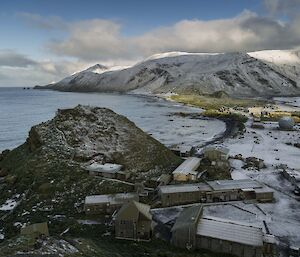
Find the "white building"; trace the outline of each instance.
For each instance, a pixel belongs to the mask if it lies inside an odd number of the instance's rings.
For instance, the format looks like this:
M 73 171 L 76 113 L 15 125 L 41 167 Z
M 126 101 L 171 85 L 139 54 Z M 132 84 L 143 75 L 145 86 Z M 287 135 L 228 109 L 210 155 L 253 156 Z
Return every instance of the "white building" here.
M 198 172 L 196 171 L 200 164 L 201 158 L 191 157 L 187 159 L 184 162 L 174 170 L 172 174 L 173 174 L 173 179 L 176 181 L 187 181 L 192 180 L 192 181 L 197 179 Z

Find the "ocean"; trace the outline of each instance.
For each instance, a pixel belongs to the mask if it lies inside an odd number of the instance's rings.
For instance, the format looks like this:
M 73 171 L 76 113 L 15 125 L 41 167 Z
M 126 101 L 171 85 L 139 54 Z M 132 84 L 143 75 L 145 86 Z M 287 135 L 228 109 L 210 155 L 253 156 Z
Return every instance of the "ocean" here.
M 123 94 L 89 93 L 83 93 L 61 92 L 45 90 L 38 90 L 18 88 L 0 88 L 0 151 L 7 149 L 12 149 L 25 142 L 29 131 L 32 126 L 53 118 L 57 109 L 74 107 L 79 104 L 110 108 L 117 113 L 125 116 L 135 123 L 139 127 L 167 146 L 177 145 L 186 146 L 198 146 L 212 139 L 217 135 L 225 131 L 225 125 L 222 121 L 216 120 L 194 119 L 171 114 L 180 112 L 191 113 L 196 113 L 200 111 L 199 109 L 187 106 L 157 98 Z

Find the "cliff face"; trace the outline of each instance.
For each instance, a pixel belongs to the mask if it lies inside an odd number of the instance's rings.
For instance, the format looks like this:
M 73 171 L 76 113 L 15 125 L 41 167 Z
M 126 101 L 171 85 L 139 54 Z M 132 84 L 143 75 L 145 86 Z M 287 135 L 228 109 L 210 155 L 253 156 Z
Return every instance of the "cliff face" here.
M 0 186 L 0 207 L 9 200 L 17 203 L 12 212 L 6 217 L 3 231 L 7 238 L 19 233 L 19 228 L 12 225 L 18 222 L 22 223 L 31 222 L 40 222 L 48 220 L 54 222 L 55 215 L 65 215 L 67 219 L 73 215 L 78 215 L 78 211 L 86 195 L 135 191 L 133 186 L 112 181 L 102 180 L 88 175 L 83 166 L 93 160 L 100 162 L 111 162 L 123 165 L 125 170 L 137 175 L 143 173 L 143 179 L 150 178 L 154 173 L 170 171 L 182 161 L 163 145 L 145 133 L 126 118 L 108 109 L 83 106 L 78 106 L 73 109 L 59 110 L 53 119 L 35 126 L 30 130 L 28 138 L 24 144 L 9 152 L 1 155 L 0 168 L 2 176 Z M 62 222 L 53 233 L 61 233 L 70 220 Z M 7 213 L 0 210 L 0 217 Z

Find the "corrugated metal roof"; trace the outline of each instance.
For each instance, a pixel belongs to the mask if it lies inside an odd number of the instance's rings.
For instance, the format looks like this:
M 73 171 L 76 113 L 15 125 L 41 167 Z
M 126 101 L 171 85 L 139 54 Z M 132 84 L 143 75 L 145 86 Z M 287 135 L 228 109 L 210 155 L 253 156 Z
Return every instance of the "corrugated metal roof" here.
M 196 157 L 193 157 L 186 159 L 184 162 L 173 171 L 173 174 L 179 174 L 177 173 L 184 174 L 188 174 L 192 171 L 194 171 L 199 167 L 201 159 Z
M 255 181 L 250 179 L 245 179 L 241 180 L 223 180 L 207 181 L 207 183 L 211 186 L 213 190 L 230 190 L 237 189 L 256 188 L 261 188 L 262 186 L 262 185 Z
M 196 226 L 196 224 L 197 224 L 202 211 L 202 205 L 199 205 L 195 206 L 189 207 L 183 210 L 180 214 L 171 230 L 172 232 L 177 230 L 180 229 L 192 226 Z
M 198 224 L 197 231 L 197 235 L 204 236 L 212 238 L 224 240 L 238 243 L 253 246 L 263 246 L 263 233 L 261 228 L 253 226 L 249 224 L 237 222 L 229 220 L 222 219 L 211 217 L 206 216 L 206 217 L 201 218 Z
M 205 191 L 205 192 L 209 191 L 230 190 L 235 190 L 251 188 L 251 189 L 258 188 L 262 188 L 263 186 L 257 182 L 253 180 L 249 179 L 245 179 L 243 180 L 225 180 L 207 181 L 207 184 L 205 183 L 186 184 L 170 185 L 161 186 L 160 189 L 161 193 L 171 193 L 190 192 Z
M 108 203 L 112 204 L 123 203 L 124 201 L 133 200 L 138 200 L 138 197 L 136 193 L 118 193 L 120 194 L 116 194 L 98 195 L 86 196 L 85 200 L 85 204 L 95 204 Z
M 212 191 L 212 190 L 207 184 L 203 183 L 195 183 L 193 184 L 186 184 L 170 185 L 160 186 L 159 189 L 161 193 L 172 193 L 189 192 L 208 191 Z

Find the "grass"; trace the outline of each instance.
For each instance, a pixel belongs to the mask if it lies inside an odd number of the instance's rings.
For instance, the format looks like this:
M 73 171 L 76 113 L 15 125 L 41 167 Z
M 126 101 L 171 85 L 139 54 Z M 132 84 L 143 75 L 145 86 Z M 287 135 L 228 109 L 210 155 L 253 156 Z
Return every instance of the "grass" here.
M 240 99 L 222 95 L 221 97 L 218 97 L 218 94 L 210 95 L 199 95 L 181 94 L 179 95 L 172 95 L 170 98 L 175 101 L 178 102 L 195 106 L 208 110 L 209 109 L 215 109 L 215 110 L 219 109 L 223 107 L 233 108 L 236 107 L 240 107 L 245 108 L 255 106 L 261 106 L 265 104 L 265 102 L 260 100 L 250 99 Z
M 248 120 L 247 116 L 238 113 L 224 112 L 223 112 L 213 109 L 209 110 L 205 110 L 202 114 L 202 116 L 206 117 L 222 119 L 229 119 L 237 121 L 244 123 Z
M 300 113 L 298 112 L 291 112 L 279 111 L 275 111 L 270 113 L 268 114 L 270 115 L 262 117 L 262 120 L 269 121 L 277 121 L 281 118 L 287 116 L 291 116 L 293 119 L 295 123 L 300 123 Z

